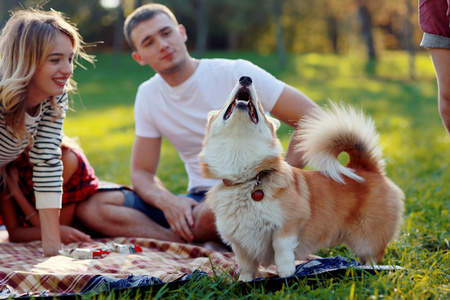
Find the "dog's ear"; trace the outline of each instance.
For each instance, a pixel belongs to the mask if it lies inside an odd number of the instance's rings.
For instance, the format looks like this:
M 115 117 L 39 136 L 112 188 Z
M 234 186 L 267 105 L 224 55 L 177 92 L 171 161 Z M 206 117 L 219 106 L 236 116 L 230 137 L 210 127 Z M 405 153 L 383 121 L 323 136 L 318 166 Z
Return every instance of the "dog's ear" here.
M 280 125 L 281 125 L 279 120 L 275 118 L 274 118 L 271 116 L 267 116 L 269 121 L 272 122 L 275 128 L 275 132 L 276 131 L 279 129 Z

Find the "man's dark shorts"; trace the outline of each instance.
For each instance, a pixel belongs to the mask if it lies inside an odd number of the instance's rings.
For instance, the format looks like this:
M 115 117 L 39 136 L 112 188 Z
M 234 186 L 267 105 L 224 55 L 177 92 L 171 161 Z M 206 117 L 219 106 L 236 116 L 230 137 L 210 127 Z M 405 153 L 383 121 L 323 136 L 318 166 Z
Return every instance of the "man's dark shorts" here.
M 121 189 L 125 196 L 125 200 L 123 206 L 133 208 L 140 211 L 146 215 L 151 219 L 160 225 L 166 228 L 171 228 L 167 221 L 162 210 L 158 209 L 144 202 L 134 191 L 126 189 Z M 201 192 L 192 193 L 181 195 L 178 196 L 188 197 L 191 198 L 200 203 L 205 198 L 206 191 Z
M 419 23 L 420 27 L 424 33 L 423 38 L 420 45 L 423 47 L 432 48 L 439 48 L 450 49 L 450 0 L 419 0 Z

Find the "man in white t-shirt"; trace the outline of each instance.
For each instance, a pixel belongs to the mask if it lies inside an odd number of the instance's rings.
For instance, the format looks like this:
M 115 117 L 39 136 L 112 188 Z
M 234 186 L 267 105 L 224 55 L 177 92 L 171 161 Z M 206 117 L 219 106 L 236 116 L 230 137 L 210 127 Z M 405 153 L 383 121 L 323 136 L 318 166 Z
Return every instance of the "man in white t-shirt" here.
M 201 178 L 198 155 L 201 151 L 208 111 L 221 108 L 235 85 L 241 76 L 250 76 L 266 111 L 271 113 L 282 121 L 292 126 L 311 108 L 318 106 L 298 90 L 280 81 L 262 69 L 245 60 L 207 59 L 195 60 L 189 54 L 185 44 L 187 37 L 185 27 L 179 24 L 170 10 L 161 4 L 147 4 L 135 10 L 125 21 L 124 32 L 127 41 L 133 50 L 132 57 L 143 66 L 149 65 L 156 73 L 153 77 L 141 84 L 136 95 L 135 110 L 136 136 L 132 151 L 131 168 L 132 185 L 137 195 L 130 197 L 123 203 L 96 203 L 108 208 L 94 209 L 104 215 L 104 211 L 110 212 L 109 216 L 96 217 L 97 222 L 101 222 L 110 229 L 115 228 L 117 234 L 124 235 L 131 231 L 141 232 L 139 227 L 145 226 L 154 233 L 153 237 L 167 240 L 204 241 L 217 239 L 213 216 L 206 203 L 202 202 L 205 192 L 218 181 Z M 185 165 L 188 176 L 188 195 L 176 195 L 167 190 L 156 174 L 160 158 L 162 137 L 166 137 L 177 149 Z M 288 150 L 286 158 L 291 164 L 300 167 L 304 166 L 300 156 Z M 128 208 L 135 208 L 140 211 L 120 210 L 119 205 Z M 115 223 L 112 216 L 128 222 Z

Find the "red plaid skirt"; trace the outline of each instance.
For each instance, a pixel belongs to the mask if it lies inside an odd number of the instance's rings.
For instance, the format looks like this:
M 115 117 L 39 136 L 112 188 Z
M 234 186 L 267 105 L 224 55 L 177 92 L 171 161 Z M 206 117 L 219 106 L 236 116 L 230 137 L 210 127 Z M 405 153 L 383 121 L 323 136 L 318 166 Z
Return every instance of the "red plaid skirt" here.
M 62 205 L 69 204 L 86 200 L 96 192 L 99 188 L 99 181 L 95 174 L 95 172 L 86 157 L 82 151 L 64 146 L 61 147 L 62 152 L 67 151 L 72 151 L 78 157 L 78 168 L 72 176 L 63 186 Z M 28 154 L 22 153 L 15 161 L 11 163 L 18 171 L 20 188 L 21 188 L 25 196 L 30 203 L 35 203 L 34 188 L 34 184 L 32 179 L 33 173 L 33 166 L 29 161 Z M 0 225 L 3 223 L 0 217 Z

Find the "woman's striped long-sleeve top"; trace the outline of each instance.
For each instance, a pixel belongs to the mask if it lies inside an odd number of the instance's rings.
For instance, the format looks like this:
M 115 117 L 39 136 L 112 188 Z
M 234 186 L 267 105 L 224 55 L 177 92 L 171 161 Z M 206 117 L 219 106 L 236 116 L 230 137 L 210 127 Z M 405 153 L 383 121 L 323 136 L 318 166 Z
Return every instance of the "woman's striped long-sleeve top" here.
M 27 130 L 34 138 L 34 142 L 30 151 L 30 161 L 33 165 L 33 175 L 34 189 L 37 209 L 54 208 L 61 208 L 62 192 L 62 173 L 63 167 L 60 159 L 61 155 L 60 145 L 62 140 L 62 128 L 63 122 L 68 106 L 68 98 L 66 92 L 63 95 L 56 97 L 56 103 L 63 109 L 63 114 L 58 117 L 58 112 L 53 108 L 49 99 L 42 102 L 40 111 L 38 115 L 34 117 L 26 114 L 26 126 Z M 13 161 L 24 151 L 28 144 L 28 140 L 26 139 L 19 143 L 18 139 L 12 136 L 9 127 L 5 126 L 2 115 L 0 113 L 0 168 Z

